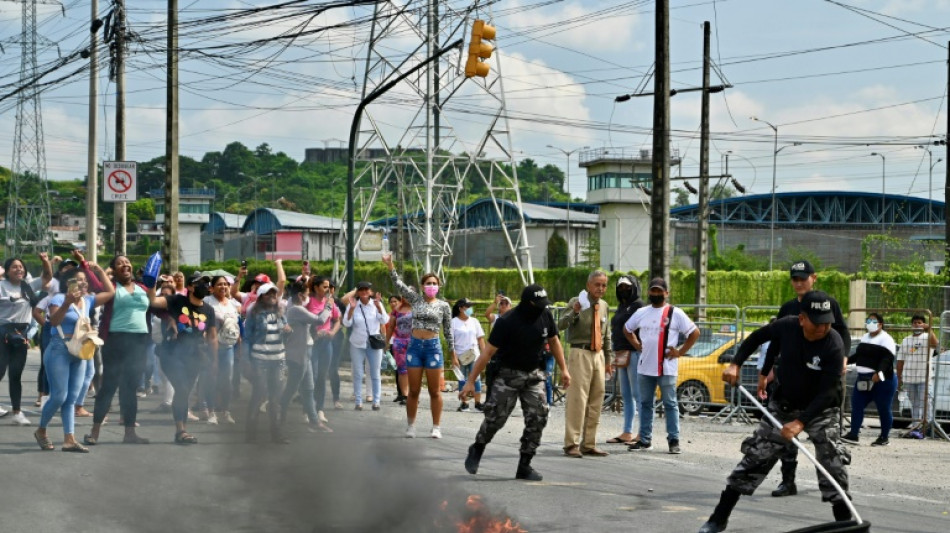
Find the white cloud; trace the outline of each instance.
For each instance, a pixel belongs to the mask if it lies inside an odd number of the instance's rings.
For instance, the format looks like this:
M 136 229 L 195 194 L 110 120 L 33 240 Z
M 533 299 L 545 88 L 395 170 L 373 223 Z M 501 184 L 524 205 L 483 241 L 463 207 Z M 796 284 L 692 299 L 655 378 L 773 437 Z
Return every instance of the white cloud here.
M 547 27 L 551 30 L 530 34 L 544 41 L 591 53 L 629 49 L 632 44 L 633 31 L 639 23 L 639 15 L 635 13 L 607 17 L 585 23 L 579 21 L 561 30 L 565 21 L 581 19 L 602 8 L 607 7 L 606 3 L 586 1 L 582 4 L 578 2 L 566 3 L 547 9 L 532 9 L 506 16 L 503 22 L 515 31 Z M 512 2 L 509 6 L 516 6 L 521 4 Z

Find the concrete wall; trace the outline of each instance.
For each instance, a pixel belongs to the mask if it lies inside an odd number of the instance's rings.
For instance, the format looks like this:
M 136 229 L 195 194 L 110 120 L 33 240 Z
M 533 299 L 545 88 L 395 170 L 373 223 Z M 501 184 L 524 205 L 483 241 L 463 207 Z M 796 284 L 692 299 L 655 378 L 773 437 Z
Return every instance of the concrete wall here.
M 609 271 L 627 271 L 631 270 L 642 271 L 649 269 L 649 244 L 650 222 L 649 204 L 641 203 L 612 203 L 601 205 L 599 217 L 600 223 L 600 267 Z

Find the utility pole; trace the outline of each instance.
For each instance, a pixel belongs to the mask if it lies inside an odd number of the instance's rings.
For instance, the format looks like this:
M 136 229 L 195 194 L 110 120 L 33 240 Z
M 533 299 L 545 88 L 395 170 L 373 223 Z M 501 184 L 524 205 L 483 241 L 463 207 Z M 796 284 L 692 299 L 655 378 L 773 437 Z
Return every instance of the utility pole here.
M 169 271 L 176 271 L 179 266 L 178 210 L 179 196 L 179 161 L 178 68 L 178 0 L 168 0 L 167 66 L 166 85 L 166 158 L 165 207 L 163 255 Z
M 98 72 L 97 49 L 98 41 L 97 32 L 98 0 L 91 0 L 90 36 L 89 53 L 90 68 L 89 89 L 88 120 L 87 171 L 86 218 L 86 245 L 85 256 L 87 260 L 96 263 L 98 251 L 98 170 L 96 154 L 97 136 L 97 122 Z
M 125 5 L 125 0 L 115 0 L 115 63 L 116 99 L 115 134 L 116 138 L 115 157 L 117 161 L 125 161 L 125 69 L 124 65 L 126 20 Z M 127 251 L 126 202 L 121 201 L 114 204 L 114 225 L 115 251 L 116 255 L 125 255 Z
M 950 113 L 948 113 L 947 120 L 947 128 L 945 131 L 945 144 L 947 152 L 945 158 L 947 162 L 945 173 L 945 262 L 944 273 L 948 280 L 950 280 L 950 203 L 947 203 L 947 199 L 950 199 Z M 947 65 L 948 71 L 947 76 L 950 83 L 950 42 L 948 42 L 948 58 Z
M 699 184 L 699 213 L 697 227 L 696 300 L 697 305 L 705 305 L 707 301 L 707 273 L 709 248 L 708 237 L 709 195 L 709 105 L 710 95 L 709 91 L 710 73 L 710 23 L 706 20 L 703 25 L 703 59 L 701 113 L 701 122 Z M 700 315 L 704 314 L 700 308 Z
M 651 277 L 661 276 L 668 279 L 669 223 L 669 161 L 669 131 L 670 115 L 669 111 L 670 91 L 669 28 L 669 0 L 657 0 L 656 5 L 655 32 L 655 73 L 654 96 L 653 139 L 651 209 L 650 250 L 650 263 Z

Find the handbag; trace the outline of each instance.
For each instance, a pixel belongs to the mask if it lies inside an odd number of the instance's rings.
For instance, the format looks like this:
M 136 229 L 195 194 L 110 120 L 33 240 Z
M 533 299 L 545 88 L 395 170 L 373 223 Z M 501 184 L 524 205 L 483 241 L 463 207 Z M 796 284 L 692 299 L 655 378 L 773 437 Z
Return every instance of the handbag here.
M 478 353 L 475 348 L 471 348 L 462 353 L 458 355 L 459 362 L 461 366 L 466 366 L 474 362 L 477 357 Z
M 81 300 L 82 306 L 78 308 L 75 304 L 71 304 L 72 309 L 77 313 L 78 317 L 74 329 L 72 337 L 67 340 L 61 326 L 56 326 L 60 336 L 63 339 L 67 349 L 70 354 L 82 360 L 89 360 L 93 358 L 95 354 L 96 348 L 103 345 L 103 340 L 99 338 L 97 329 L 92 326 L 85 308 L 85 300 Z
M 630 350 L 618 350 L 614 352 L 614 357 L 613 366 L 619 368 L 625 368 L 629 366 L 630 360 Z
M 374 334 L 369 334 L 369 329 L 365 314 L 361 305 L 360 310 L 362 317 L 363 315 L 364 322 L 368 335 L 368 342 L 371 349 L 378 350 L 385 349 L 387 344 L 385 339 L 380 333 Z

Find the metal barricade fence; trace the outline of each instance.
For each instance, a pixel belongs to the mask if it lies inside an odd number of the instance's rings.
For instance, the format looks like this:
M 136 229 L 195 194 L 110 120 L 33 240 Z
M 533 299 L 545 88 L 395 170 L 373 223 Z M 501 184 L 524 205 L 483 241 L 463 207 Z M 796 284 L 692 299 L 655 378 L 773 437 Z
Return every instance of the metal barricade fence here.
M 934 392 L 938 384 L 950 389 L 950 382 L 939 382 L 929 344 L 929 335 L 915 336 L 911 323 L 912 316 L 917 315 L 923 316 L 928 324 L 933 325 L 933 314 L 928 308 L 855 308 L 849 311 L 849 318 L 865 319 L 868 313 L 876 312 L 883 316 L 886 331 L 896 342 L 895 372 L 901 379 L 901 387 L 892 400 L 891 410 L 895 429 L 918 429 L 932 437 L 948 438 L 940 426 L 932 424 L 937 407 Z M 865 331 L 852 326 L 852 342 L 848 367 L 843 378 L 844 392 L 842 416 L 850 419 L 852 412 L 852 400 L 857 379 L 857 372 L 852 358 Z M 945 312 L 941 317 L 940 332 L 938 336 L 938 354 L 944 344 L 944 320 L 950 325 L 950 315 Z M 865 410 L 865 415 L 880 416 L 872 401 Z M 945 381 L 949 373 L 944 368 Z M 943 416 L 950 414 L 945 408 Z M 900 436 L 909 436 L 909 431 Z
M 726 395 L 730 403 L 717 413 L 713 418 L 722 418 L 722 422 L 726 423 L 734 420 L 750 423 L 754 422 L 749 414 L 755 410 L 751 402 L 739 393 L 738 389 L 726 384 Z M 746 306 L 741 309 L 739 343 L 743 340 L 753 331 L 769 323 L 779 310 L 779 306 Z M 744 386 L 751 391 L 756 390 L 758 386 L 758 378 L 761 359 L 763 354 L 760 348 L 744 363 L 739 372 L 739 384 Z

